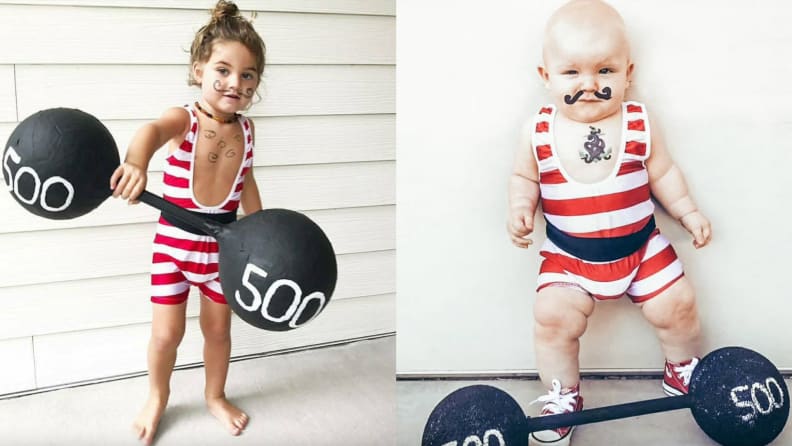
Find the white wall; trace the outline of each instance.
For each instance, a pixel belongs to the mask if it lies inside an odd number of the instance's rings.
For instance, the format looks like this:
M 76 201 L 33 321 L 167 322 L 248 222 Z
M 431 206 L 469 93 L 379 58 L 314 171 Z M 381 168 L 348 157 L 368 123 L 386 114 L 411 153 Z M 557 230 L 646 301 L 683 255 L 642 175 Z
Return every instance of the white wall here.
M 397 371 L 400 375 L 533 372 L 532 305 L 539 261 L 536 247 L 523 251 L 512 246 L 506 234 L 507 184 L 521 123 L 549 100 L 535 70 L 541 56 L 540 39 L 545 20 L 563 1 L 507 0 L 491 3 L 438 1 L 398 2 L 398 67 L 397 272 Z M 792 65 L 790 61 L 792 6 L 781 0 L 756 2 L 612 0 L 626 20 L 634 49 L 635 81 L 629 97 L 646 102 L 651 113 L 660 120 L 674 158 L 686 174 L 692 192 L 715 228 L 712 245 L 696 252 L 686 232 L 661 212 L 658 225 L 674 244 L 698 293 L 706 352 L 722 345 L 742 345 L 762 352 L 782 368 L 792 369 L 792 351 L 789 347 L 787 325 L 792 318 L 787 252 L 792 246 L 792 232 L 789 228 L 792 149 Z M 598 303 L 582 345 L 581 366 L 587 370 L 660 370 L 663 358 L 653 332 L 635 307 L 623 299 L 616 303 Z M 538 244 L 544 240 L 543 219 L 536 236 Z
M 268 46 L 268 64 L 264 74 L 263 101 L 249 110 L 257 129 L 255 173 L 265 207 L 285 207 L 306 212 L 324 228 L 336 247 L 340 278 L 333 301 L 322 315 L 306 327 L 286 333 L 267 333 L 235 320 L 233 357 L 390 333 L 395 330 L 395 8 L 393 0 L 366 1 L 344 0 L 275 0 L 254 2 L 239 0 L 240 9 L 259 8 L 254 24 Z M 25 212 L 7 193 L 0 193 L 0 395 L 110 376 L 144 371 L 150 316 L 148 280 L 151 241 L 158 212 L 144 205 L 131 207 L 112 198 L 95 211 L 72 221 L 43 220 Z M 143 123 L 158 116 L 165 108 L 194 101 L 199 90 L 186 86 L 188 50 L 195 31 L 208 19 L 213 0 L 173 1 L 117 0 L 113 1 L 0 1 L 0 140 L 4 143 L 18 122 L 38 110 L 53 107 L 77 107 L 100 118 L 113 134 L 123 155 L 133 132 Z M 201 362 L 201 337 L 197 325 L 197 297 L 194 293 L 188 306 L 188 331 L 180 350 L 178 364 Z M 160 192 L 164 150 L 151 163 L 149 190 Z

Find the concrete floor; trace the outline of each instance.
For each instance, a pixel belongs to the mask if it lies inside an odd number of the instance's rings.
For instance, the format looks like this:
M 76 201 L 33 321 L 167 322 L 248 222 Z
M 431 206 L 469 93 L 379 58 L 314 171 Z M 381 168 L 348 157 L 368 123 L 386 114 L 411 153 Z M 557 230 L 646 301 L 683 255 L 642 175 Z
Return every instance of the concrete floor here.
M 228 398 L 248 413 L 252 419 L 242 436 L 232 438 L 206 410 L 203 401 L 204 369 L 200 368 L 174 371 L 169 407 L 161 421 L 155 442 L 156 446 L 199 445 L 327 445 L 364 446 L 393 444 L 395 436 L 395 339 L 393 336 L 338 346 L 231 363 L 227 388 Z M 132 422 L 145 401 L 147 393 L 147 376 L 60 390 L 0 401 L 0 444 L 18 446 L 37 445 L 139 445 L 131 429 Z
M 571 445 L 584 446 L 665 446 L 674 445 L 697 446 L 718 446 L 698 428 L 689 410 L 684 409 L 580 426 L 573 432 Z M 537 416 L 541 408 L 539 403 L 528 407 L 529 403 L 545 392 L 538 380 L 436 381 L 398 381 L 397 386 L 397 410 L 398 428 L 397 445 L 402 446 L 420 446 L 424 426 L 432 410 L 443 398 L 456 389 L 473 384 L 484 384 L 494 386 L 506 391 L 519 402 L 527 416 Z M 581 387 L 586 408 L 591 408 L 663 397 L 660 380 L 642 379 L 636 380 L 583 380 Z M 792 423 L 788 420 L 786 427 L 771 445 L 778 446 L 792 445 Z M 792 381 L 787 379 L 787 386 L 792 389 Z

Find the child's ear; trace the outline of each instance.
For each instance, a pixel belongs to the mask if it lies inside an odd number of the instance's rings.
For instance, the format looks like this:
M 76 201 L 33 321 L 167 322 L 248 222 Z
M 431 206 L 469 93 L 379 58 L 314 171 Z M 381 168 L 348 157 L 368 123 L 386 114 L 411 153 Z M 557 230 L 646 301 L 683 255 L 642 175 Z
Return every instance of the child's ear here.
M 192 69 L 193 77 L 198 84 L 202 84 L 203 68 L 203 64 L 202 64 L 198 62 L 194 62 L 192 66 Z
M 627 69 L 626 74 L 627 84 L 628 88 L 632 83 L 632 76 L 634 68 L 634 63 L 630 62 Z
M 546 88 L 549 88 L 549 74 L 547 70 L 546 70 L 544 66 L 541 65 L 537 67 L 537 71 L 539 75 L 544 83 Z

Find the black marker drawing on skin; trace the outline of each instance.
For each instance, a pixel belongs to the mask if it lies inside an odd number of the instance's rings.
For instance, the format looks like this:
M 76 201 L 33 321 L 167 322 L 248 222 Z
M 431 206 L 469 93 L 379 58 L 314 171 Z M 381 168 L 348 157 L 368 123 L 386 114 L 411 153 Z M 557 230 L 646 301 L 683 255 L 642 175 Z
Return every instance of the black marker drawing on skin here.
M 235 90 L 238 95 L 248 98 L 252 98 L 255 93 L 255 90 L 251 88 L 247 88 L 244 92 L 238 89 Z M 216 80 L 213 84 L 214 90 L 220 93 L 225 93 L 226 89 L 222 87 L 220 80 Z
M 212 130 L 205 130 L 204 133 L 204 137 L 207 139 L 212 139 L 216 136 L 216 132 Z
M 209 155 L 209 160 L 211 163 L 215 163 L 216 162 L 218 158 L 218 154 L 214 152 L 210 152 Z
M 225 148 L 227 144 L 226 144 L 225 140 L 221 138 L 217 146 L 220 150 L 221 149 Z
M 566 95 L 564 97 L 564 102 L 569 105 L 571 105 L 578 101 L 581 96 L 585 93 L 582 90 L 577 92 L 574 96 Z M 612 92 L 610 87 L 604 87 L 601 94 L 595 90 L 594 95 L 596 97 L 605 100 L 611 99 L 611 94 Z
M 593 162 L 597 162 L 603 160 L 610 160 L 612 152 L 610 148 L 607 151 L 605 150 L 606 142 L 599 137 L 602 133 L 601 129 L 590 126 L 590 134 L 586 136 L 587 142 L 583 143 L 585 151 L 580 151 L 581 158 L 585 163 L 589 164 Z
M 225 153 L 225 157 L 229 158 L 234 157 L 236 153 L 234 149 L 230 149 Z

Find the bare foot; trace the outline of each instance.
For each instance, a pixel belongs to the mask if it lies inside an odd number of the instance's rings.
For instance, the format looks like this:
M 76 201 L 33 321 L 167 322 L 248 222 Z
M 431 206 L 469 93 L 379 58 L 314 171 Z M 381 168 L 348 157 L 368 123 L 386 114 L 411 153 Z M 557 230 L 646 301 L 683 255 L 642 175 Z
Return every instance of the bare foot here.
M 243 412 L 238 408 L 230 403 L 225 397 L 207 398 L 207 406 L 211 414 L 218 418 L 230 433 L 235 436 L 240 435 L 246 426 L 249 419 L 248 415 Z
M 158 425 L 167 403 L 167 398 L 163 399 L 150 395 L 148 400 L 133 424 L 133 428 L 141 441 L 147 445 L 151 445 Z

